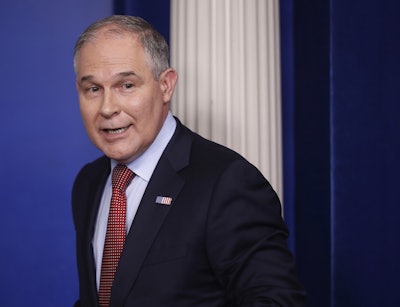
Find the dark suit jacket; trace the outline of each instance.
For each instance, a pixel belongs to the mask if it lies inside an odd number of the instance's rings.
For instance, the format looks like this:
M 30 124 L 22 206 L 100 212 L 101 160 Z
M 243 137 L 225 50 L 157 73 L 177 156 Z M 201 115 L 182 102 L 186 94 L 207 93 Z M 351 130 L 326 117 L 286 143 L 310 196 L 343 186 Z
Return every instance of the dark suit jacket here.
M 156 307 L 160 306 L 183 307 L 202 306 L 206 307 L 227 306 L 303 306 L 305 294 L 295 275 L 293 261 L 286 242 L 287 230 L 282 220 L 279 200 L 269 184 L 257 169 L 233 151 L 202 138 L 178 122 L 177 129 L 162 156 L 147 187 L 128 235 L 116 274 L 112 290 L 110 306 Z M 108 158 L 102 157 L 82 168 L 74 183 L 72 195 L 73 215 L 76 233 L 77 259 L 80 289 L 80 297 L 75 306 L 89 307 L 97 305 L 97 297 L 92 242 L 96 217 L 105 182 L 110 172 L 110 162 Z M 172 197 L 172 205 L 162 205 L 155 202 L 157 196 Z

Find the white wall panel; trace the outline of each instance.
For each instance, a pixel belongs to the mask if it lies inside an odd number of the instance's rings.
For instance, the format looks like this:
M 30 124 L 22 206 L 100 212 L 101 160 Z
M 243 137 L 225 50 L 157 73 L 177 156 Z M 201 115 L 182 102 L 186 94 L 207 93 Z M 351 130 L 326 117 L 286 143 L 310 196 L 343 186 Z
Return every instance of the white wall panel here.
M 258 167 L 269 180 L 282 199 L 282 144 L 279 39 L 279 0 L 171 0 L 171 65 L 177 69 L 179 76 L 178 86 L 172 104 L 172 110 L 185 124 L 202 135 L 237 151 Z

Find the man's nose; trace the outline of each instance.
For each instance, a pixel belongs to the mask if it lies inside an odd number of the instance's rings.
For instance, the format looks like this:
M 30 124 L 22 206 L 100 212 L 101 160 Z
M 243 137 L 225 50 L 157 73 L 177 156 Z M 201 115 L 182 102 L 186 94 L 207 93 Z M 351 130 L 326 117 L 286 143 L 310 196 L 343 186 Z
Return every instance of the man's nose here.
M 113 90 L 105 90 L 104 93 L 103 99 L 100 112 L 103 117 L 109 118 L 119 113 L 120 111 L 119 102 L 118 104 L 118 99 L 115 94 L 111 91 Z

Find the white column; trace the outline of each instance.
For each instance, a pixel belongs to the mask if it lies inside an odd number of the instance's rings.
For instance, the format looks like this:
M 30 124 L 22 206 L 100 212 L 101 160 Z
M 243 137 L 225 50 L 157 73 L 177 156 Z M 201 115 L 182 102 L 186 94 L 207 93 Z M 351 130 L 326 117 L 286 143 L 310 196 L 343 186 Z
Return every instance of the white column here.
M 188 126 L 205 137 L 227 146 L 239 152 L 260 169 L 270 182 L 282 200 L 282 149 L 279 35 L 279 0 L 171 0 L 171 65 L 177 69 L 179 76 L 176 92 L 172 102 L 172 111 Z

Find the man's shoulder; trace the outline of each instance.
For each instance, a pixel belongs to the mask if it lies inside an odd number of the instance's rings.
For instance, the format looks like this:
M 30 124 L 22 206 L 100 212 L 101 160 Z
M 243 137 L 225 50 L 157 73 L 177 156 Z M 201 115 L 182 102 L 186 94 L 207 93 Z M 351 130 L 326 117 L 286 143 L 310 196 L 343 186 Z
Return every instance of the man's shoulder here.
M 191 139 L 190 146 L 190 160 L 193 164 L 193 162 L 198 163 L 198 165 L 203 165 L 208 167 L 225 167 L 226 165 L 238 160 L 246 162 L 248 161 L 240 154 L 234 150 L 222 144 L 215 141 L 209 139 L 191 130 L 187 126 L 182 125 L 181 129 L 181 133 L 186 134 Z

